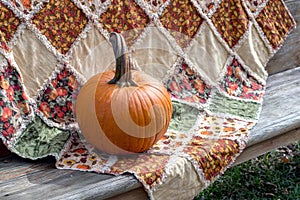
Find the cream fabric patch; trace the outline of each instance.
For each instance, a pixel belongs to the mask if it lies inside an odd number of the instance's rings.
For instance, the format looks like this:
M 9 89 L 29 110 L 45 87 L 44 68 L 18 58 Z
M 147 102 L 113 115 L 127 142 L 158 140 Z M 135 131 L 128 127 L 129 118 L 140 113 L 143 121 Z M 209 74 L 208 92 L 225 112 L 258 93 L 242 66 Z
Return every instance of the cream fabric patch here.
M 146 31 L 146 36 L 138 44 L 134 46 L 134 50 L 132 54 L 133 58 L 137 63 L 140 69 L 144 71 L 157 79 L 161 80 L 166 76 L 167 72 L 174 64 L 177 58 L 177 53 L 168 40 L 158 29 L 157 27 L 153 26 L 149 26 Z
M 191 162 L 190 162 L 185 158 L 178 157 L 176 161 L 176 163 L 174 163 L 173 167 L 169 168 L 166 173 L 164 183 L 164 187 L 157 187 L 154 194 L 155 199 L 174 199 L 175 195 L 177 199 L 193 199 L 199 192 L 199 188 L 200 188 L 204 187 L 204 183 L 200 181 L 199 177 L 196 172 L 194 167 Z M 178 188 L 182 188 L 179 191 Z M 183 190 L 187 191 L 189 192 L 183 192 L 185 191 Z
M 96 27 L 92 27 L 92 29 L 87 33 L 87 37 L 82 39 L 77 46 L 74 47 L 71 57 L 70 64 L 87 79 L 94 75 L 110 69 L 114 69 L 115 65 L 115 59 L 112 47 L 108 41 L 103 37 Z
M 0 53 L 0 66 L 1 68 L 4 64 L 5 66 L 6 61 L 3 55 Z
M 192 42 L 190 49 L 186 52 L 189 58 L 195 65 L 197 69 L 201 72 L 206 73 L 201 75 L 207 77 L 212 83 L 216 82 L 224 66 L 229 54 L 226 50 L 218 40 L 212 31 L 206 23 L 204 23 L 201 28 L 200 32 Z
M 238 53 L 247 66 L 258 75 L 262 78 L 265 79 L 266 76 L 267 78 L 267 73 L 265 69 L 265 66 L 270 56 L 270 54 L 267 49 L 258 32 L 254 26 L 252 26 L 254 25 L 250 26 L 249 35 L 248 37 L 241 46 L 238 51 Z
M 31 97 L 36 95 L 37 91 L 43 84 L 52 74 L 58 62 L 55 56 L 47 49 L 45 45 L 41 43 L 31 31 L 25 29 L 23 34 L 19 37 L 13 50 L 13 54 L 16 62 L 20 69 L 23 79 L 25 86 Z

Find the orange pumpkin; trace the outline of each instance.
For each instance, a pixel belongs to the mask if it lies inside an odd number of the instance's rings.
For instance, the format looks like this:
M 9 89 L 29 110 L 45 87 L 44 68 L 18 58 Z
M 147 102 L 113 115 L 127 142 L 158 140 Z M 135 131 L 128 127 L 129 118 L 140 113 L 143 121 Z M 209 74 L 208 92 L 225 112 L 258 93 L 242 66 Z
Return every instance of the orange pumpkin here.
M 88 142 L 100 150 L 112 154 L 123 154 L 143 152 L 148 149 L 158 141 L 164 134 L 167 130 L 172 114 L 172 106 L 169 94 L 161 82 L 141 71 L 131 70 L 131 64 L 124 38 L 120 35 L 116 33 L 111 33 L 110 38 L 116 59 L 116 70 L 106 71 L 96 75 L 87 81 L 80 91 L 76 101 L 76 114 L 78 123 L 81 130 L 82 134 Z

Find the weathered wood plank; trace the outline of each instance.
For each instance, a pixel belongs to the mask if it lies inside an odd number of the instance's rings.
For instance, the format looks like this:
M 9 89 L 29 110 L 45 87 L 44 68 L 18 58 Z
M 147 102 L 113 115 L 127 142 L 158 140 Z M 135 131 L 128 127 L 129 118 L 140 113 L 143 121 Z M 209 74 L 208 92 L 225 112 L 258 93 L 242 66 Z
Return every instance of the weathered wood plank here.
M 66 179 L 66 177 L 72 176 L 72 173 L 66 171 L 60 170 L 58 171 L 57 169 L 53 168 L 47 168 L 47 169 L 35 171 L 33 170 L 29 172 L 25 175 L 13 178 L 9 180 L 1 182 L 0 185 L 0 192 L 6 195 L 10 195 L 16 193 L 18 193 L 23 190 L 35 189 L 41 189 L 40 185 L 52 183 L 50 181 L 55 182 L 57 178 L 62 179 Z M 51 189 L 51 187 L 48 188 Z
M 300 0 L 285 0 L 286 4 L 294 18 L 297 24 L 297 28 L 296 29 L 292 31 L 290 35 L 288 35 L 287 39 L 284 43 L 282 48 L 277 52 L 273 58 L 271 58 L 267 66 L 267 71 L 271 74 L 272 74 L 300 66 Z
M 234 166 L 244 162 L 253 158 L 255 158 L 281 146 L 283 146 L 299 140 L 300 140 L 300 128 L 299 128 L 277 136 L 253 145 L 249 147 L 246 148 L 239 157 L 238 157 L 233 165 Z
M 79 199 L 105 199 L 118 195 L 123 194 L 129 191 L 142 187 L 140 183 L 131 175 L 121 175 L 123 176 L 119 176 L 108 179 L 105 180 L 97 183 L 86 185 L 85 186 L 81 188 L 68 193 L 57 195 L 53 198 L 53 200 L 57 200 L 64 199 L 68 200 Z
M 57 170 L 54 165 L 54 161 L 52 158 L 52 163 L 48 163 L 44 160 L 40 161 L 32 161 L 21 159 L 17 157 L 13 157 L 11 161 L 6 163 L 2 162 L 0 163 L 1 167 L 0 177 L 0 199 L 30 199 L 34 197 L 33 199 L 50 199 L 66 194 L 73 194 L 73 191 L 87 190 L 86 186 L 96 185 L 99 183 L 109 179 L 116 176 L 108 175 L 96 175 L 93 173 L 82 172 L 69 170 Z M 14 163 L 17 167 L 13 167 Z M 98 187 L 98 189 L 102 187 Z
M 290 131 L 300 127 L 300 77 L 300 68 L 295 68 L 297 69 L 292 69 L 285 72 L 279 73 L 269 77 L 267 85 L 266 93 L 264 99 L 264 103 L 259 121 L 255 127 L 251 132 L 250 139 L 248 145 L 250 146 L 262 141 L 269 139 L 276 136 Z
M 127 190 L 125 189 L 121 191 L 116 190 L 116 188 L 130 188 L 130 190 L 135 189 L 126 178 L 124 180 L 124 176 L 112 177 L 108 175 L 100 175 L 92 173 L 74 171 L 70 174 L 66 174 L 63 176 L 59 176 L 49 181 L 40 181 L 37 176 L 40 176 L 45 179 L 45 177 L 41 174 L 36 175 L 33 178 L 30 174 L 27 178 L 27 180 L 23 179 L 17 181 L 9 184 L 9 188 L 3 187 L 1 193 L 4 195 L 0 199 L 6 199 L 10 200 L 17 199 L 50 199 L 54 200 L 67 199 L 103 199 L 122 193 Z M 13 186 L 16 186 L 16 184 L 27 184 L 27 187 L 14 190 Z M 131 176 L 127 176 L 130 180 L 135 178 Z M 10 193 L 6 192 L 8 188 Z
M 68 170 L 58 170 L 54 168 L 46 171 L 31 173 L 24 177 L 7 182 L 4 182 L 2 186 L 0 183 L 0 199 L 47 199 L 88 199 L 105 199 L 114 195 L 117 195 L 136 188 L 141 188 L 141 186 L 134 177 L 130 175 L 116 176 L 91 173 Z M 116 188 L 122 188 L 117 191 Z
M 1 169 L 1 173 L 2 175 L 0 179 L 2 181 L 6 181 L 11 180 L 15 178 L 19 178 L 20 177 L 25 176 L 28 174 L 35 173 L 41 171 L 46 171 L 54 168 L 54 167 L 53 163 L 46 163 L 30 164 L 26 163 L 22 165 L 22 163 L 15 163 L 16 165 L 15 164 L 14 166 L 14 162 L 10 162 L 6 167 L 0 167 Z M 1 182 L 0 184 L 1 186 Z

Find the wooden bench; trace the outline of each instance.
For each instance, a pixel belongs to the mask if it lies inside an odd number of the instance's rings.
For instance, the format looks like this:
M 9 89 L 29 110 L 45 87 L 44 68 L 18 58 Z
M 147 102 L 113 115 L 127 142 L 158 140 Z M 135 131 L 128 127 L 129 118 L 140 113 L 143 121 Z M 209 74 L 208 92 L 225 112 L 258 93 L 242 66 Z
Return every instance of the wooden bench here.
M 119 198 L 115 196 L 122 195 L 121 199 L 143 199 L 148 198 L 141 185 L 132 175 L 113 176 L 109 175 L 97 175 L 93 173 L 89 173 L 69 170 L 59 170 L 54 167 L 55 160 L 52 158 L 43 159 L 38 161 L 32 161 L 23 159 L 16 156 L 9 156 L 11 157 L 2 158 L 0 162 L 0 199 L 97 199 L 104 199 L 112 197 Z M 257 156 L 277 147 L 300 139 L 300 74 L 300 67 L 273 75 L 269 78 L 267 91 L 265 95 L 265 103 L 261 114 L 261 118 L 252 132 L 252 137 L 250 138 L 249 145 L 236 161 L 236 164 Z
M 34 161 L 23 159 L 14 155 L 7 156 L 9 157 L 0 158 L 0 199 L 14 200 L 17 199 L 100 199 L 147 199 L 147 196 L 138 180 L 131 175 L 114 176 L 110 175 L 90 173 L 68 170 L 59 170 L 54 167 L 55 159 L 50 157 L 45 159 Z M 264 100 L 264 104 L 260 119 L 253 130 L 247 147 L 234 164 L 235 165 L 260 155 L 275 148 L 295 141 L 300 140 L 300 28 L 298 27 L 289 37 L 284 46 L 269 63 L 268 70 L 271 75 L 267 82 L 267 88 Z M 299 24 L 300 19 L 300 0 L 290 0 L 286 2 L 290 10 Z

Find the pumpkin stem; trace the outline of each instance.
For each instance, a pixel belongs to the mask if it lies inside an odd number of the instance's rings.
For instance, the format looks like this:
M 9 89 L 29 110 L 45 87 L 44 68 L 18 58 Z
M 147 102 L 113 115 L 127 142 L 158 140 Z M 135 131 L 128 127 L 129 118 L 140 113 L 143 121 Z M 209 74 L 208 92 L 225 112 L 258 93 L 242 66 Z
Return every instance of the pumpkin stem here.
M 116 66 L 115 75 L 113 79 L 108 82 L 108 84 L 116 84 L 121 87 L 138 86 L 132 78 L 131 71 L 132 66 L 131 65 L 130 58 L 124 37 L 122 35 L 115 32 L 110 33 L 110 38 L 109 40 L 112 44 L 113 49 L 116 60 Z

